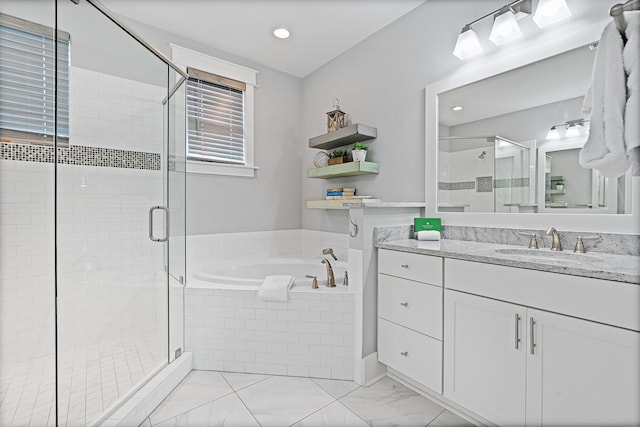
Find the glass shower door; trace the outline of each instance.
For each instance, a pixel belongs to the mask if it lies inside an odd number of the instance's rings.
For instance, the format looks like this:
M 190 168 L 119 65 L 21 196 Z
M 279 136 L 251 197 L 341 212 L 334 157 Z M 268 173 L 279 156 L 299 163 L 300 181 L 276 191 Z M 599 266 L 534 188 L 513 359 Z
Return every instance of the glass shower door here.
M 166 178 L 164 171 L 167 139 L 164 133 L 164 101 L 170 87 L 168 66 L 88 3 L 58 0 L 58 28 L 71 34 L 71 51 L 69 69 L 69 148 L 59 148 L 56 168 L 57 321 L 57 359 L 58 425 L 91 425 L 121 403 L 168 362 L 168 300 L 167 243 L 152 241 L 149 235 L 161 240 L 167 237 L 166 216 L 159 210 L 155 211 L 150 225 L 149 211 L 152 206 L 166 206 Z

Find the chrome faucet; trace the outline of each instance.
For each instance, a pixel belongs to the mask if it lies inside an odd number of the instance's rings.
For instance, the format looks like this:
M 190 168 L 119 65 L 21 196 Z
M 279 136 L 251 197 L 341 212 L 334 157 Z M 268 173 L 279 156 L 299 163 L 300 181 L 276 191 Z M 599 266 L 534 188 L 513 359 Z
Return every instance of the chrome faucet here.
M 336 287 L 334 274 L 330 263 L 328 259 L 324 258 L 321 262 L 326 265 L 327 271 L 327 282 L 326 286 L 329 287 Z
M 330 255 L 334 258 L 333 259 L 337 261 L 338 259 L 335 255 L 332 248 L 326 248 L 322 250 L 323 255 Z
M 552 237 L 551 251 L 562 251 L 562 248 L 559 236 L 556 229 L 553 227 L 549 227 L 546 231 L 546 235 L 551 235 Z

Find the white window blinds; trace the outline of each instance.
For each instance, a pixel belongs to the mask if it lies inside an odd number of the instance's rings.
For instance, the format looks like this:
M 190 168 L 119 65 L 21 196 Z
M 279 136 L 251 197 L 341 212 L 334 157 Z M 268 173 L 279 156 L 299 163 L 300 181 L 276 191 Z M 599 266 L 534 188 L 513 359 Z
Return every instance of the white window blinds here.
M 0 134 L 4 140 L 23 142 L 46 142 L 53 143 L 56 121 L 59 142 L 68 143 L 69 131 L 69 34 L 59 31 L 57 36 L 58 60 L 57 88 L 58 92 L 56 118 L 55 75 L 55 47 L 53 37 L 53 29 L 0 13 Z
M 244 92 L 247 86 L 243 83 L 191 68 L 188 68 L 189 79 L 187 83 L 188 152 L 188 159 L 221 163 L 246 165 L 244 129 Z

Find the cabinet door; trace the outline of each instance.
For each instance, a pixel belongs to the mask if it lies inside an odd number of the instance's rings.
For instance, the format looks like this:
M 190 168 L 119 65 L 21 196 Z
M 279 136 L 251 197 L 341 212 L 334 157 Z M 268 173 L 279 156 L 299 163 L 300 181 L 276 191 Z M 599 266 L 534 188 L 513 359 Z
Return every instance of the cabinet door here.
M 640 333 L 619 328 L 551 313 L 528 309 L 527 334 L 533 338 L 527 349 L 527 426 L 580 425 L 640 425 Z M 531 350 L 531 343 L 536 345 Z
M 444 356 L 444 396 L 499 425 L 519 426 L 525 424 L 525 413 L 526 339 L 523 334 L 526 311 L 524 307 L 445 289 Z

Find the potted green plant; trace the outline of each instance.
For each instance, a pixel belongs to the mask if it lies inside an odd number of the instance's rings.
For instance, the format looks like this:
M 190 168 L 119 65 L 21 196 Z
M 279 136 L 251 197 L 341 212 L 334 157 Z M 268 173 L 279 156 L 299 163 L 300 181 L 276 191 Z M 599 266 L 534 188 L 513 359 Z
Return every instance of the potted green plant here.
M 346 161 L 347 153 L 347 151 L 342 149 L 339 149 L 328 152 L 327 154 L 329 158 L 328 159 L 328 165 L 342 164 Z
M 366 155 L 368 151 L 368 145 L 357 142 L 356 142 L 353 147 L 351 154 L 352 154 L 353 161 L 359 161 L 364 162 L 366 158 Z
M 564 190 L 564 182 L 562 181 L 557 181 L 555 185 L 555 188 L 558 190 Z

